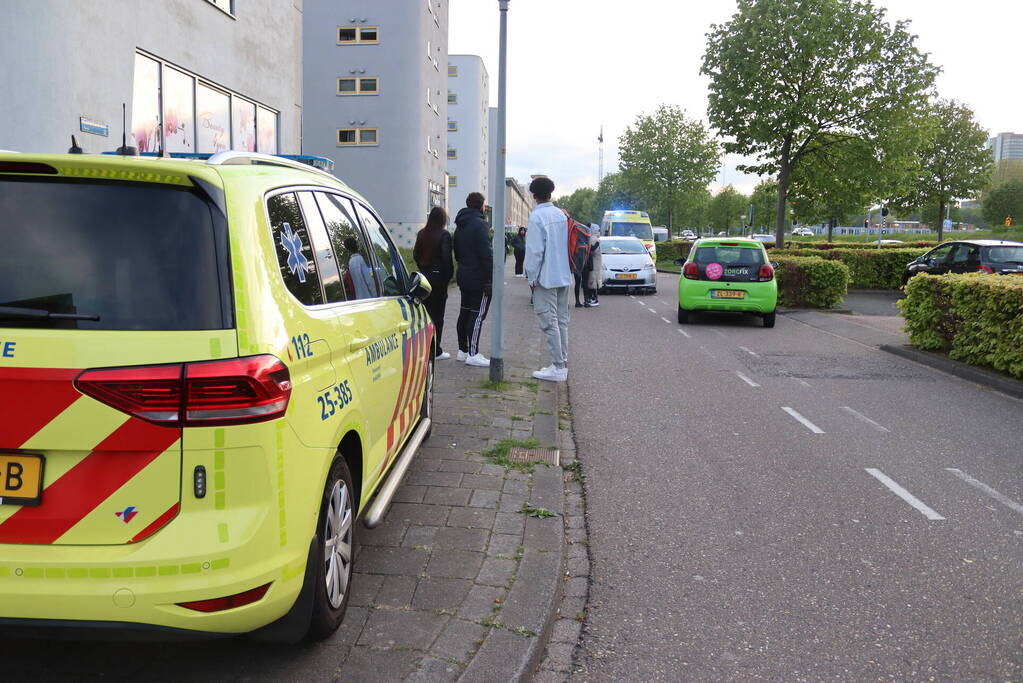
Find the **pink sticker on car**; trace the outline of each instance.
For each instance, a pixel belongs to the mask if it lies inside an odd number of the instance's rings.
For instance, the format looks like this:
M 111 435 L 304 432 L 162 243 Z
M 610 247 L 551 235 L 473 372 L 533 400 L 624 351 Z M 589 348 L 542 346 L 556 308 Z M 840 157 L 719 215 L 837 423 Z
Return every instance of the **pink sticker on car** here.
M 723 274 L 723 266 L 718 263 L 709 263 L 705 269 L 705 274 L 708 279 L 713 280 L 719 279 Z

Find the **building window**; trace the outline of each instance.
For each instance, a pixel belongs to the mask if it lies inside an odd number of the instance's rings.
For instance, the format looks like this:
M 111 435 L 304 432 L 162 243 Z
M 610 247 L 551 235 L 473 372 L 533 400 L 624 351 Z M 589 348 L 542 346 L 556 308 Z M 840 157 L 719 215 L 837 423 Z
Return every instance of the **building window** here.
M 458 158 L 457 149 L 455 148 L 447 148 L 447 159 L 451 160 L 455 160 Z
M 453 175 L 449 175 L 447 184 L 449 188 L 456 187 L 457 187 L 457 176 Z
M 379 42 L 377 26 L 365 26 L 361 27 L 349 26 L 343 26 L 337 28 L 337 44 L 374 44 Z
M 229 149 L 265 152 L 275 155 L 278 151 L 277 129 L 279 113 L 229 91 L 214 88 L 195 74 L 171 67 L 162 61 L 136 52 L 133 91 L 133 112 L 131 136 L 140 152 L 155 152 L 162 148 L 168 152 L 202 153 L 210 154 Z
M 337 95 L 372 95 L 379 94 L 379 79 L 375 77 L 345 77 L 337 79 Z
M 374 128 L 346 128 L 337 130 L 337 146 L 358 146 L 356 145 L 370 146 L 378 144 L 378 129 Z
M 456 132 L 458 129 L 458 121 L 448 120 L 447 123 L 447 130 L 450 132 Z
M 448 64 L 448 77 L 458 77 L 458 66 Z
M 448 104 L 458 104 L 457 93 L 449 91 L 447 98 Z

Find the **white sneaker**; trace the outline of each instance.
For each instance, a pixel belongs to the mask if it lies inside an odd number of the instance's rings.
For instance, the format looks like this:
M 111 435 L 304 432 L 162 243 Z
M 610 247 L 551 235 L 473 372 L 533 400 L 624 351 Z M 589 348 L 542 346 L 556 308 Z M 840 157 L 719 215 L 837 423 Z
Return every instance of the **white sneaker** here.
M 440 355 L 436 356 L 436 360 L 445 360 L 451 358 L 451 357 L 450 353 L 446 352 L 442 352 Z
M 523 274 L 518 274 L 514 276 L 518 278 L 525 278 L 525 275 Z
M 490 367 L 490 360 L 484 357 L 481 353 L 466 357 L 466 365 L 478 367 Z
M 469 357 L 467 353 L 463 351 L 459 350 L 457 354 L 457 360 L 461 362 L 466 362 L 467 358 Z
M 563 382 L 567 380 L 568 373 L 567 368 L 557 368 L 552 365 L 532 373 L 534 378 L 541 380 L 556 382 Z

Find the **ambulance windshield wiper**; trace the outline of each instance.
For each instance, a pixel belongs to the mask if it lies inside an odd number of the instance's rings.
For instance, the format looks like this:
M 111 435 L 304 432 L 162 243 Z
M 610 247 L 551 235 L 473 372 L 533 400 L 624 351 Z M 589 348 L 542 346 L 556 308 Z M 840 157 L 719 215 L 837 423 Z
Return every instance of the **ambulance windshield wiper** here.
M 7 306 L 0 306 L 0 318 L 36 319 L 39 320 L 45 319 L 58 320 L 81 320 L 100 321 L 100 316 L 96 314 L 62 313 L 55 313 L 42 309 L 26 308 Z

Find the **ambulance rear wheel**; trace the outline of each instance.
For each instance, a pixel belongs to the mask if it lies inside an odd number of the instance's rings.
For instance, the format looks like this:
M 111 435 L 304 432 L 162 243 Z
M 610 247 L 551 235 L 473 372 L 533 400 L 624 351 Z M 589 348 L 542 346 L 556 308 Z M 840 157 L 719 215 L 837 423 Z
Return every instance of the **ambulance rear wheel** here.
M 354 545 L 355 514 L 351 474 L 344 459 L 338 455 L 332 463 L 323 494 L 317 529 L 317 562 L 314 574 L 316 578 L 310 626 L 307 636 L 308 640 L 321 640 L 330 636 L 340 626 L 347 608 L 350 594 Z

